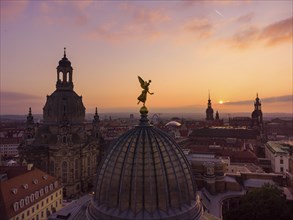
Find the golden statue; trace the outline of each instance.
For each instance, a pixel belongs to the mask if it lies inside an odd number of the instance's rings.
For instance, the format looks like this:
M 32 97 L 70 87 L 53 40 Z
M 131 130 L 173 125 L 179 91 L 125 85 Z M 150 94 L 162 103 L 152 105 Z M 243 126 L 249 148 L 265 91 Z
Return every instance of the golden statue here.
M 149 91 L 149 86 L 151 82 L 151 80 L 147 81 L 149 82 L 143 80 L 139 75 L 138 78 L 141 85 L 142 90 L 143 89 L 140 96 L 137 99 L 139 100 L 137 104 L 140 104 L 138 103 L 142 102 L 144 107 L 145 105 L 145 104 L 147 97 L 147 93 L 149 93 L 151 95 L 155 94 L 150 92 Z

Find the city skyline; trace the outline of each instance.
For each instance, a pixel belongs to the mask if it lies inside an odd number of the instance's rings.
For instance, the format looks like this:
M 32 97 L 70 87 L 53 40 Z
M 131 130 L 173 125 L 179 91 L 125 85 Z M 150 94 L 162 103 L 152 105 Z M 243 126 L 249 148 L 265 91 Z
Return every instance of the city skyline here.
M 58 1 L 47 2 L 19 1 L 1 1 L 1 114 L 26 114 L 31 106 L 34 113 L 41 113 L 46 100 L 46 95 L 50 95 L 55 89 L 56 77 L 56 69 L 58 62 L 63 56 L 63 47 L 67 47 L 67 57 L 72 62 L 74 90 L 81 95 L 88 113 L 94 112 L 94 107 L 98 107 L 98 112 L 139 108 L 136 104 L 137 98 L 141 91 L 137 78 L 138 74 L 145 80 L 152 80 L 150 91 L 156 93 L 147 102 L 148 109 L 179 109 L 188 107 L 206 108 L 209 91 L 211 95 L 212 105 L 215 111 L 224 112 L 252 112 L 253 102 L 258 92 L 264 112 L 292 112 L 292 5 L 292 1 L 199 1 L 149 2 L 145 1 L 133 2 L 76 1 L 72 2 Z

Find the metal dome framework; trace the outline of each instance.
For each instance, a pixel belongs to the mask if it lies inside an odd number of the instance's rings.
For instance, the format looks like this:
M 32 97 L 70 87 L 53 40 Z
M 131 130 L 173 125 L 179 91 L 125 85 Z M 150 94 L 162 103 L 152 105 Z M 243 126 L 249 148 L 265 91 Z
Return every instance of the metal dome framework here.
M 196 198 L 196 191 L 190 168 L 187 160 L 184 154 L 173 139 L 169 135 L 141 120 L 141 124 L 122 135 L 113 146 L 98 169 L 98 176 L 95 194 L 92 202 L 87 211 L 88 219 L 146 219 L 190 220 L 197 219 L 201 216 L 202 210 L 200 203 Z

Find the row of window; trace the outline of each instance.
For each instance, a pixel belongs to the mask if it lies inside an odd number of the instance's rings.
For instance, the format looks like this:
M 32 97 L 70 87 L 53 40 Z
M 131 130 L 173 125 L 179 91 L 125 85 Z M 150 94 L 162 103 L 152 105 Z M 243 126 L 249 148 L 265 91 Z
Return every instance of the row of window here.
M 56 212 L 58 208 L 58 206 L 61 207 L 62 203 L 62 199 L 59 199 L 59 200 L 55 202 L 55 207 L 54 204 L 51 204 L 51 212 L 48 207 L 47 209 L 46 207 L 46 211 L 44 210 L 36 214 L 37 215 L 32 218 L 32 220 L 46 219 L 43 217 L 47 217 L 52 213 Z M 29 214 L 33 214 L 39 210 L 39 204 L 37 204 L 35 210 L 35 207 L 32 207 L 31 210 L 27 210 L 25 214 L 25 212 L 20 215 L 22 216 L 18 216 L 14 219 L 18 220 L 22 220 L 29 219 L 27 218 L 31 215 Z M 44 206 L 44 202 L 42 200 L 42 207 Z M 47 198 L 47 202 L 48 204 L 48 200 Z M 57 193 L 56 194 L 57 196 Z
M 35 193 L 30 194 L 30 195 L 25 197 L 25 198 L 20 200 L 19 202 L 15 202 L 13 203 L 13 207 L 14 211 L 18 211 L 19 209 L 25 207 L 23 206 L 28 205 L 41 197 L 49 192 L 49 190 L 52 191 L 53 189 L 58 187 L 58 182 L 56 181 L 55 180 L 54 185 L 52 184 L 48 185 L 50 186 L 45 186 L 45 187 L 40 189 L 40 190 L 35 192 Z M 53 196 L 51 196 L 51 201 L 53 198 Z

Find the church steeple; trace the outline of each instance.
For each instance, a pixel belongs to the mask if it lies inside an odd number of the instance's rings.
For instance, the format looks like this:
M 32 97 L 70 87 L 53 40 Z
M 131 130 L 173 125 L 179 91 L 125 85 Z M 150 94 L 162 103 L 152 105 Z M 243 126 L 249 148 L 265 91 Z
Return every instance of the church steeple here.
M 219 117 L 219 114 L 217 110 L 216 113 L 215 119 L 217 120 L 221 119 Z
M 93 128 L 93 136 L 96 138 L 100 137 L 99 136 L 99 122 L 100 122 L 98 113 L 97 108 L 96 106 L 94 118 L 92 122 Z
M 93 124 L 98 124 L 100 120 L 99 119 L 98 110 L 97 112 L 97 108 L 96 106 L 95 113 L 93 121 Z
M 257 92 L 256 97 L 254 104 L 254 111 L 252 113 L 252 125 L 253 127 L 257 126 L 257 127 L 261 126 L 263 122 L 262 117 L 261 103 Z
M 30 106 L 29 111 L 26 122 L 25 136 L 23 136 L 27 139 L 30 139 L 34 137 L 35 133 L 35 127 L 34 118 L 31 111 L 31 107 Z
M 66 56 L 66 49 L 64 46 L 64 54 L 63 58 L 59 61 L 59 65 L 57 67 L 57 78 L 56 87 L 57 89 L 66 90 L 73 90 L 73 83 L 72 79 L 73 69 L 71 65 L 71 63 Z
M 214 114 L 214 112 L 212 108 L 212 105 L 210 97 L 210 93 L 209 91 L 208 100 L 208 105 L 206 111 L 206 120 L 210 121 L 208 120 L 214 120 L 213 112 Z
M 31 108 L 30 106 L 29 109 L 29 114 L 28 114 L 26 123 L 27 125 L 31 125 L 34 124 L 34 119 L 32 115 Z

